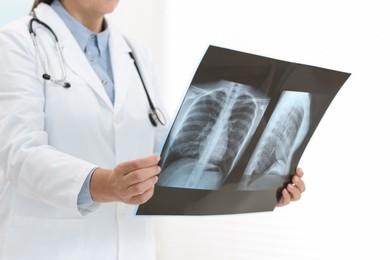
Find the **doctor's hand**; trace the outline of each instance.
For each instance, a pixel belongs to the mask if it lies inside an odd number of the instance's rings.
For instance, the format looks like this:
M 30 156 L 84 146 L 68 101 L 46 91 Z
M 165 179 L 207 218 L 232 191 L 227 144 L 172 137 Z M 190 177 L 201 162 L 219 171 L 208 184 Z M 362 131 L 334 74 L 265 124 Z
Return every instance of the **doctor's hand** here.
M 160 168 L 157 164 L 161 158 L 156 155 L 125 162 L 118 165 L 112 170 L 102 169 L 96 169 L 91 178 L 91 182 L 90 187 L 92 199 L 96 202 L 123 202 L 127 204 L 132 204 L 136 205 L 143 204 L 151 198 L 154 192 L 154 188 L 158 178 L 157 176 L 160 172 Z
M 281 207 L 287 205 L 292 201 L 296 201 L 300 199 L 302 194 L 305 190 L 306 188 L 305 184 L 302 179 L 303 175 L 304 174 L 302 169 L 298 168 L 290 183 L 282 190 L 282 195 L 278 202 L 278 207 Z

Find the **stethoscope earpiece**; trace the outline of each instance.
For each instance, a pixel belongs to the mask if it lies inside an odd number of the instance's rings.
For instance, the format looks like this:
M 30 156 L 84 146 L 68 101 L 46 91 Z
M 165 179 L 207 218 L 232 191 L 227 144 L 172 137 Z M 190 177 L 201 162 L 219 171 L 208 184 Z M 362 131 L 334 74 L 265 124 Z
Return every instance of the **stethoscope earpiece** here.
M 42 76 L 43 79 L 48 80 L 54 83 L 59 84 L 63 84 L 61 85 L 65 88 L 70 88 L 71 86 L 71 84 L 67 82 L 63 81 L 61 81 L 51 80 L 51 76 L 49 74 L 45 73 Z
M 42 75 L 42 78 L 46 80 L 50 80 L 51 78 L 51 76 L 49 74 L 45 73 Z

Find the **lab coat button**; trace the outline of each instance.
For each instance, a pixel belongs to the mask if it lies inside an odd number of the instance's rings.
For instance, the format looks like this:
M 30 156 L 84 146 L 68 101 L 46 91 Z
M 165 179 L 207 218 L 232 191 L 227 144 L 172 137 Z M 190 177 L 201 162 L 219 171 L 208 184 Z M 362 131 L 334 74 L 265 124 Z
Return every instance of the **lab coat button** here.
M 121 123 L 123 120 L 123 116 L 122 115 L 117 115 L 119 116 L 116 116 L 114 121 L 116 121 L 114 122 L 118 124 Z

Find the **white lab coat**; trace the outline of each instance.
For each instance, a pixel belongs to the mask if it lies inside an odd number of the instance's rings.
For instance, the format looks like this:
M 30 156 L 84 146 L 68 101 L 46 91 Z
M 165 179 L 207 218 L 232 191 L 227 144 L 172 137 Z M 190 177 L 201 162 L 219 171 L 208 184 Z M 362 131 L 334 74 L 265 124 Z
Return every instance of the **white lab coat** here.
M 57 35 L 62 48 L 67 75 L 66 80 L 72 84 L 71 88 L 65 89 L 42 79 L 42 68 L 28 32 L 29 16 L 2 28 L 0 35 L 0 259 L 12 260 L 77 259 L 105 260 L 122 259 L 154 259 L 154 240 L 150 218 L 134 216 L 135 207 L 119 203 L 104 203 L 94 212 L 85 216 L 80 213 L 77 206 L 77 196 L 88 173 L 95 167 L 112 168 L 121 162 L 151 155 L 156 144 L 154 138 L 159 130 L 153 127 L 148 118 L 149 106 L 138 75 L 129 54 L 130 48 L 120 33 L 112 29 L 109 43 L 115 84 L 116 100 L 113 106 L 101 83 L 65 24 L 47 4 L 40 4 L 36 10 L 37 17 L 49 25 Z M 40 48 L 45 55 L 49 73 L 55 78 L 61 78 L 61 70 L 52 35 L 35 23 Z M 157 106 L 161 106 L 156 87 L 156 75 L 151 62 L 145 51 L 132 43 L 132 47 L 152 98 Z

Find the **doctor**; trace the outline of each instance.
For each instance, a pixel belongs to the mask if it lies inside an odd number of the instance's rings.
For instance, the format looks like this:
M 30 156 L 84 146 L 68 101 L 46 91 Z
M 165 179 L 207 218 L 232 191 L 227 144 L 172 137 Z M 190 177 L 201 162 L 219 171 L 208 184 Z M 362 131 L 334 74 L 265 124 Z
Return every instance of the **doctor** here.
M 51 0 L 45 1 L 35 1 L 33 20 L 30 16 L 14 22 L 1 29 L 0 34 L 0 243 L 0 259 L 12 260 L 55 259 L 110 259 L 155 259 L 152 223 L 148 217 L 134 217 L 135 206 L 146 202 L 153 194 L 160 170 L 158 166 L 159 156 L 153 154 L 165 130 L 163 117 L 156 110 L 161 104 L 156 75 L 152 61 L 145 50 L 133 41 L 129 44 L 105 19 L 104 15 L 113 11 L 119 0 Z M 298 200 L 306 187 L 302 179 L 303 172 L 299 169 L 290 184 L 284 190 L 279 206 L 287 205 L 291 201 Z

